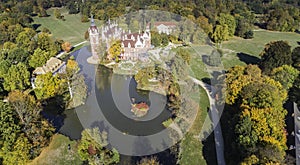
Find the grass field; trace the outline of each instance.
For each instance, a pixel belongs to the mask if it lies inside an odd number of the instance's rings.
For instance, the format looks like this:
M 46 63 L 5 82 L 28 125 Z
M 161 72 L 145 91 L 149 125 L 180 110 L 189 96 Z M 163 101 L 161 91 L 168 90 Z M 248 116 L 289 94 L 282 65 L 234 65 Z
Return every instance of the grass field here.
M 27 165 L 71 165 L 69 164 L 76 165 L 81 165 L 82 163 L 77 152 L 77 143 L 76 141 L 72 141 L 67 137 L 63 135 L 59 134 L 57 134 L 53 136 L 51 141 L 48 147 L 44 148 L 40 156 L 35 159 L 30 163 Z M 70 151 L 68 148 L 68 144 L 70 144 Z
M 81 23 L 81 15 L 79 14 L 71 14 L 73 15 L 68 14 L 68 13 L 66 9 L 62 8 L 63 9 L 59 9 L 62 15 L 64 15 L 65 21 L 58 19 L 56 19 L 53 13 L 54 9 L 51 9 L 47 10 L 48 15 L 51 15 L 48 17 L 34 17 L 34 24 L 40 25 L 42 26 L 39 26 L 38 30 L 42 30 L 44 27 L 49 29 L 52 33 L 57 39 L 62 39 L 69 42 L 73 45 L 81 42 L 85 40 L 84 35 L 88 28 L 90 24 L 89 22 L 85 23 Z M 100 22 L 99 21 L 97 22 L 96 20 L 96 24 Z
M 195 120 L 192 126 L 189 131 L 185 136 L 182 141 L 181 148 L 181 159 L 180 164 L 183 165 L 203 165 L 207 164 L 208 159 L 203 156 L 205 155 L 209 155 L 211 160 L 216 158 L 216 154 L 212 152 L 208 153 L 204 153 L 204 147 L 209 148 L 213 148 L 215 147 L 213 142 L 212 140 L 212 143 L 205 144 L 208 146 L 204 146 L 202 141 L 200 141 L 197 137 L 201 131 L 202 126 L 207 114 L 207 111 L 206 111 L 209 106 L 209 101 L 205 91 L 201 87 L 199 88 L 200 92 L 200 107 Z M 210 161 L 211 162 L 215 160 Z
M 247 63 L 247 59 L 254 59 L 255 57 L 259 58 L 259 54 L 263 51 L 265 44 L 269 43 L 271 41 L 283 40 L 288 42 L 292 47 L 293 48 L 297 46 L 299 44 L 296 42 L 300 41 L 300 34 L 296 33 L 288 32 L 281 32 L 269 31 L 261 29 L 257 30 L 259 31 L 254 31 L 254 38 L 252 39 L 241 39 L 243 38 L 234 37 L 228 41 L 227 41 L 222 44 L 222 48 L 226 51 L 231 51 L 225 55 L 222 60 L 225 68 L 227 69 L 228 68 L 237 65 L 244 65 Z M 243 53 L 246 58 L 246 59 L 241 59 L 237 54 L 239 53 Z

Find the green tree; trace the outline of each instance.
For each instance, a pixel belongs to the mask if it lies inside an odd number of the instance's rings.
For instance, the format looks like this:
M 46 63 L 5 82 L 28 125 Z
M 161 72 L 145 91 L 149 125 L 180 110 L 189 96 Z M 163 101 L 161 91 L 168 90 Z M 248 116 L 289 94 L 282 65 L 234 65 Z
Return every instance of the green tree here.
M 29 66 L 33 68 L 40 67 L 46 64 L 47 60 L 49 60 L 51 56 L 49 52 L 42 50 L 39 48 L 37 48 L 34 52 L 34 54 L 30 57 L 29 62 Z
M 161 36 L 159 36 L 161 35 L 157 33 L 159 32 L 154 31 L 156 32 L 151 32 L 151 44 L 156 47 L 157 47 L 161 46 L 162 40 Z
M 213 50 L 210 55 L 208 61 L 209 65 L 213 66 L 217 66 L 221 65 L 221 53 L 217 50 Z
M 180 57 L 188 64 L 190 64 L 191 56 L 190 52 L 186 49 L 182 48 L 179 48 L 176 52 L 176 54 Z
M 27 69 L 26 65 L 22 63 L 18 63 L 17 65 L 13 65 L 8 69 L 7 74 L 4 75 L 4 80 L 3 84 L 4 88 L 6 91 L 10 91 L 18 89 L 23 90 L 27 88 L 30 84 L 30 74 L 28 70 Z
M 62 17 L 61 13 L 59 9 L 55 9 L 54 12 L 54 14 L 55 18 L 59 19 L 63 18 Z
M 227 14 L 221 13 L 218 19 L 219 24 L 223 26 L 227 25 L 228 29 L 228 34 L 231 38 L 235 33 L 236 25 L 236 22 L 234 16 L 233 16 L 229 14 Z
M 8 69 L 9 71 L 10 65 L 11 65 L 9 61 L 5 60 L 1 60 L 0 63 L 0 78 L 4 78 L 7 73 Z
M 1 101 L 0 104 L 0 110 L 1 108 L 0 115 L 0 126 L 1 124 L 0 131 L 0 142 L 1 140 L 0 146 L 1 150 L 0 151 L 0 163 L 6 164 L 9 164 L 14 163 L 10 161 L 10 156 L 8 153 L 12 151 L 15 143 L 20 134 L 21 130 L 21 128 L 17 119 L 16 113 L 15 112 L 11 107 L 10 105 Z M 3 162 L 1 163 L 1 158 Z
M 217 46 L 221 46 L 221 44 L 224 40 L 225 41 L 229 39 L 229 32 L 228 27 L 225 23 L 225 25 L 216 25 L 216 26 L 211 36 L 211 37 L 213 40 L 217 45 Z
M 265 47 L 263 51 L 260 55 L 261 56 L 261 60 L 259 64 L 261 66 L 260 67 L 264 73 L 269 74 L 275 68 L 279 67 L 283 65 L 291 65 L 292 63 L 291 51 L 291 47 L 287 42 L 283 41 L 274 41 L 276 42 L 271 42 L 265 45 Z
M 37 42 L 38 48 L 40 48 L 42 50 L 49 52 L 51 56 L 55 56 L 58 52 L 60 49 L 61 51 L 61 45 L 60 43 L 56 44 L 55 44 L 54 40 L 50 37 L 50 34 L 46 33 L 42 33 L 44 32 L 40 33 L 37 37 Z
M 34 50 L 36 46 L 36 41 L 33 39 L 36 34 L 36 33 L 33 29 L 29 28 L 24 28 L 24 30 L 18 34 L 17 39 L 16 37 L 16 42 L 18 46 L 22 47 L 22 48 L 27 50 L 27 51 L 32 53 Z
M 299 71 L 291 66 L 287 65 L 283 65 L 283 66 L 276 68 L 274 68 L 270 75 L 273 79 L 280 82 L 284 89 L 288 90 L 288 89 L 292 87 L 295 80 L 298 76 L 299 75 Z
M 107 139 L 107 133 L 103 131 L 104 132 L 100 132 L 98 128 L 95 128 L 91 129 L 86 129 L 81 132 L 82 136 L 78 146 L 78 153 L 80 156 L 82 160 L 88 160 L 88 161 L 90 165 L 105 164 L 115 164 L 119 162 L 119 154 L 116 149 L 108 150 L 110 149 L 106 148 L 108 144 Z
M 3 147 L 2 150 L 5 150 L 6 150 L 6 153 L 2 156 L 2 154 L 0 151 L 0 158 L 1 156 L 3 160 L 3 165 L 8 164 L 6 165 L 12 164 L 25 165 L 29 162 L 30 158 L 30 152 L 31 144 L 30 144 L 28 139 L 22 134 L 18 137 L 16 141 L 11 148 L 11 150 L 7 150 L 6 149 L 8 148 Z
M 292 101 L 293 101 L 298 105 L 300 105 L 300 76 L 298 76 L 294 82 L 293 86 L 290 90 L 289 94 Z
M 293 49 L 292 54 L 293 67 L 299 70 L 300 72 L 300 47 L 297 47 Z
M 27 62 L 29 57 L 29 53 L 25 50 L 22 48 L 18 48 L 20 47 L 16 48 L 15 48 L 9 51 L 7 55 L 7 58 L 5 58 L 11 62 L 9 63 L 16 64 L 20 62 L 24 63 L 25 65 Z

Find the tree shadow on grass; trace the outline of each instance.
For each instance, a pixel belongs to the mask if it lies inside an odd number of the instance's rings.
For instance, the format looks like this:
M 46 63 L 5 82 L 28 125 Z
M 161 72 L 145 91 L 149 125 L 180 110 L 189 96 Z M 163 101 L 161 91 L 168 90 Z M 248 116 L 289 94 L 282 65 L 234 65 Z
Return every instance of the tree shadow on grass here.
M 237 55 L 239 59 L 240 60 L 246 63 L 247 64 L 257 64 L 260 60 L 259 58 L 245 53 L 240 52 L 240 53 L 237 54 Z
M 40 24 L 32 24 L 32 28 L 36 30 L 42 25 Z

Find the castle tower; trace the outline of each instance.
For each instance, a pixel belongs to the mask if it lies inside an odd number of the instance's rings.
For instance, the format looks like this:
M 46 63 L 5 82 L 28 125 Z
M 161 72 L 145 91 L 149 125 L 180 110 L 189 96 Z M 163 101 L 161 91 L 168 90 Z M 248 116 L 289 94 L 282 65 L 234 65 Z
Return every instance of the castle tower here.
M 88 30 L 90 41 L 91 48 L 92 58 L 96 60 L 99 59 L 98 53 L 97 49 L 98 51 L 99 43 L 99 30 L 95 24 L 93 17 L 92 15 L 91 17 L 91 24 Z

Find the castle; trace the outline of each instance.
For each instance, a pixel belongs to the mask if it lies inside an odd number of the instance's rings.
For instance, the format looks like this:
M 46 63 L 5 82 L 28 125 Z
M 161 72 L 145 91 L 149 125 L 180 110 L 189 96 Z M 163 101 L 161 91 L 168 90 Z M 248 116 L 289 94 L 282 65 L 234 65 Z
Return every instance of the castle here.
M 116 21 L 112 22 L 110 20 L 101 28 L 101 32 L 99 30 L 96 26 L 93 18 L 91 18 L 91 26 L 90 26 L 88 31 L 89 33 L 91 46 L 92 56 L 94 59 L 98 59 L 98 55 L 97 51 L 99 46 L 100 40 L 100 32 L 101 33 L 101 40 L 105 43 L 107 48 L 109 48 L 112 41 L 118 40 L 122 41 L 121 42 L 122 53 L 118 56 L 120 60 L 134 60 L 132 61 L 140 60 L 145 61 L 145 54 L 147 50 L 151 48 L 151 35 L 149 26 L 147 26 L 146 30 L 143 32 L 139 31 L 138 33 L 133 33 L 129 30 L 126 32 L 124 29 L 120 28 Z

